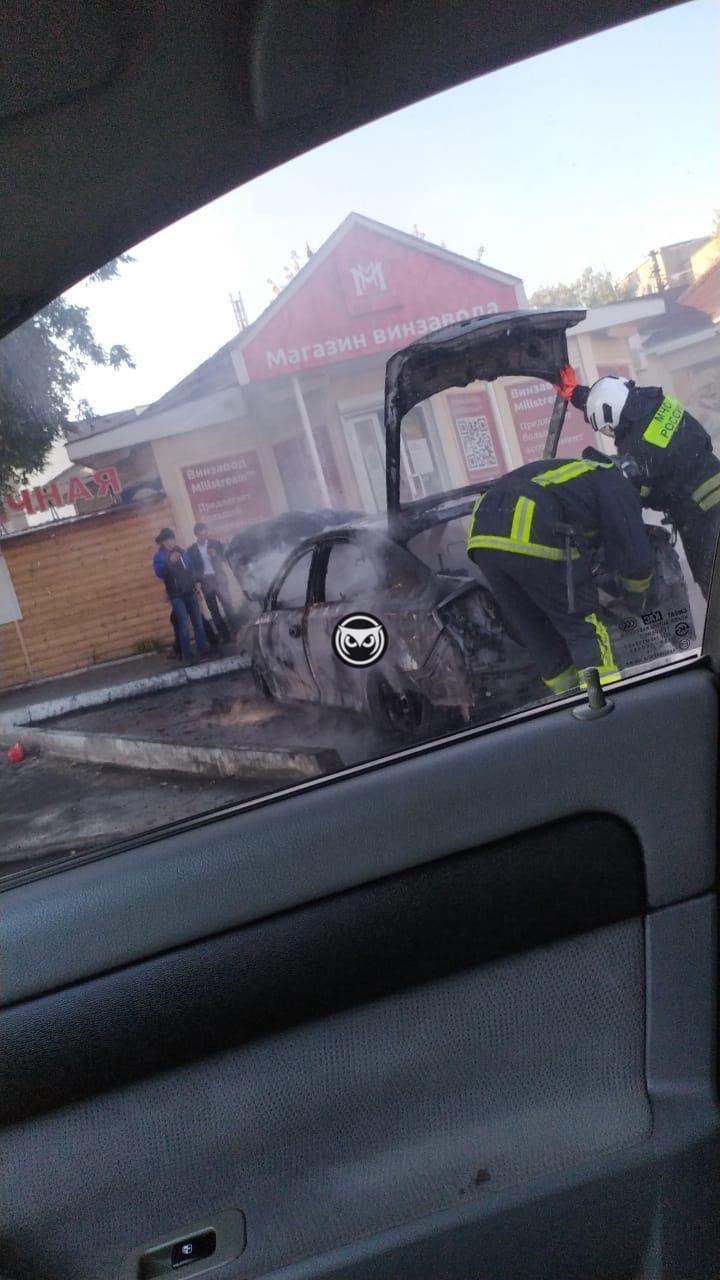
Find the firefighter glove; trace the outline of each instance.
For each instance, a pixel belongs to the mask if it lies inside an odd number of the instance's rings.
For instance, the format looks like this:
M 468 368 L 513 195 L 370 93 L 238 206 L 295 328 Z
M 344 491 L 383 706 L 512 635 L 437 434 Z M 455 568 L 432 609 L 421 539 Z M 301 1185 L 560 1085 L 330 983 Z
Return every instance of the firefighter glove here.
M 559 396 L 568 401 L 572 401 L 573 393 L 578 385 L 577 378 L 574 370 L 571 365 L 564 365 L 560 371 L 560 383 L 554 386 Z

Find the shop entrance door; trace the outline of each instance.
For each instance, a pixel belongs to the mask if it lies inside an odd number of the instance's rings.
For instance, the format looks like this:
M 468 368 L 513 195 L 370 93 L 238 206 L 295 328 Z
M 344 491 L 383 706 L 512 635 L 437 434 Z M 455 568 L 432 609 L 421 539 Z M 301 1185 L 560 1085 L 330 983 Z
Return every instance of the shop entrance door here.
M 345 434 L 363 505 L 366 511 L 371 512 L 386 510 L 385 441 L 381 410 L 373 410 L 362 413 L 342 416 Z M 401 441 L 401 493 L 403 501 L 409 502 L 424 496 L 427 490 L 422 476 L 415 467 L 405 441 Z

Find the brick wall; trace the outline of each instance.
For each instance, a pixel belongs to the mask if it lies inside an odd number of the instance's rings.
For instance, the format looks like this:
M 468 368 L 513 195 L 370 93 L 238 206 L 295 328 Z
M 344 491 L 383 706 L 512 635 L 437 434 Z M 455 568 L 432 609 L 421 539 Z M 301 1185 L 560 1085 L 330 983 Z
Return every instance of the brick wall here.
M 137 641 L 151 637 L 172 641 L 168 604 L 163 585 L 152 573 L 151 560 L 156 547 L 153 539 L 162 525 L 173 525 L 172 509 L 165 498 L 147 504 L 117 508 L 79 520 L 49 525 L 0 540 L 0 552 L 5 558 L 23 616 L 20 624 L 35 678 L 55 675 L 134 653 Z M 30 678 L 14 623 L 0 626 L 0 688 L 26 682 Z

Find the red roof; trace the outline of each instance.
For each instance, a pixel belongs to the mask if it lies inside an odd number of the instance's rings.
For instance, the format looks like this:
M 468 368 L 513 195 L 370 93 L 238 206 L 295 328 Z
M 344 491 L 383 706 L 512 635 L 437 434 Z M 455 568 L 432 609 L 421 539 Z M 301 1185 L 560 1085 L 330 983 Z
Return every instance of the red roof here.
M 249 382 L 253 382 L 375 354 L 388 355 L 416 338 L 454 321 L 516 309 L 525 303 L 521 280 L 355 213 L 349 215 L 265 312 L 237 340 Z

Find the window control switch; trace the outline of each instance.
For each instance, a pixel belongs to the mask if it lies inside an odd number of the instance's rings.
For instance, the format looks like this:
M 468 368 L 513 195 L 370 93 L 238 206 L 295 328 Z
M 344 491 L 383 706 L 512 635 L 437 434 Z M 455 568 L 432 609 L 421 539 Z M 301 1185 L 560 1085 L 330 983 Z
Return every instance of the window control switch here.
M 178 1274 L 178 1280 L 199 1276 L 240 1256 L 246 1247 L 246 1226 L 244 1213 L 236 1209 L 228 1209 L 218 1212 L 209 1212 L 205 1220 L 178 1224 L 179 1228 L 164 1240 L 134 1251 L 122 1275 L 122 1280 L 158 1280 Z
M 216 1250 L 216 1235 L 214 1230 L 208 1230 L 191 1236 L 174 1244 L 171 1255 L 171 1265 L 173 1270 L 179 1269 L 190 1263 L 210 1257 Z

